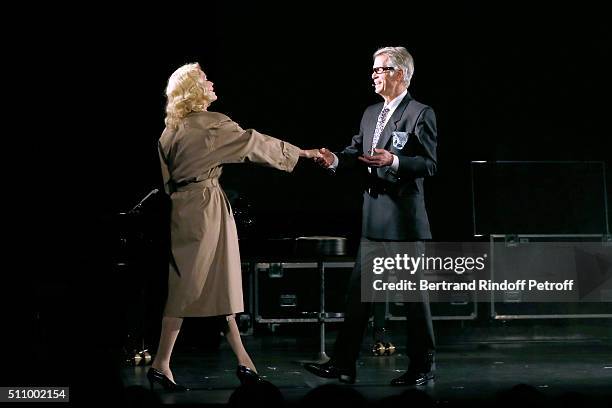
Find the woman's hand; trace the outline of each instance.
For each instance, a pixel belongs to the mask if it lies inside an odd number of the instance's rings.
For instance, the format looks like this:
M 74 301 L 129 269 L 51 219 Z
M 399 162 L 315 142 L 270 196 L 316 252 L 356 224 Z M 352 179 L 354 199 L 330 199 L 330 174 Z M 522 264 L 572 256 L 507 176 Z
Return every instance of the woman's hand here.
M 319 151 L 318 149 L 312 149 L 308 150 L 300 150 L 300 157 L 302 157 L 310 159 L 317 159 L 322 157 L 322 155 Z
M 333 164 L 335 159 L 334 155 L 329 149 L 325 148 L 322 148 L 318 150 L 321 154 L 321 157 L 315 159 L 315 162 L 321 166 L 325 168 L 327 168 Z

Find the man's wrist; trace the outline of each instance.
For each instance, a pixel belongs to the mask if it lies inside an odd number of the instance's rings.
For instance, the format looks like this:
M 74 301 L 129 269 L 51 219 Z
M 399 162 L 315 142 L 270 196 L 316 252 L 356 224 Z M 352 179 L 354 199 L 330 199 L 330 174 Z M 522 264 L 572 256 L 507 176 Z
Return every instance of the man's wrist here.
M 397 172 L 399 168 L 399 159 L 397 155 L 393 154 L 391 154 L 392 158 L 392 160 L 388 167 L 390 167 L 392 171 Z
M 327 168 L 336 169 L 339 163 L 339 160 L 336 154 L 332 153 L 333 157 L 333 161 L 332 162 Z

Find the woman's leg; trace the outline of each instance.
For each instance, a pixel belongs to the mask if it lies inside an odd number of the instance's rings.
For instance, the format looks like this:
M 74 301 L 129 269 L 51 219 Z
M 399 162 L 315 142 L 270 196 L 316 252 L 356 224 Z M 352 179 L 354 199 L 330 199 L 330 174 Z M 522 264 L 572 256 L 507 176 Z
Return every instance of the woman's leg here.
M 161 334 L 158 349 L 153 362 L 152 367 L 160 371 L 171 380 L 174 381 L 172 373 L 169 366 L 172 352 L 182 324 L 183 318 L 172 317 L 164 316 L 162 322 Z
M 238 360 L 238 364 L 245 366 L 256 372 L 256 369 L 241 340 L 240 333 L 235 320 L 235 315 L 227 316 L 227 330 L 225 334 L 227 340 L 236 356 Z

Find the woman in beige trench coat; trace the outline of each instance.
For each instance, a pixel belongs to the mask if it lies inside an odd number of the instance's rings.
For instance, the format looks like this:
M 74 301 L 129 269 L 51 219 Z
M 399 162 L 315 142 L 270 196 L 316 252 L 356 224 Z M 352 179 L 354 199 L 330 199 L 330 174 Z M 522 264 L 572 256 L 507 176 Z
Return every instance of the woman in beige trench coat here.
M 224 163 L 250 162 L 291 172 L 300 157 L 313 158 L 321 157 L 317 150 L 304 150 L 251 129 L 244 130 L 224 114 L 207 111 L 208 106 L 217 99 L 211 82 L 197 64 L 188 64 L 179 68 L 170 76 L 167 87 L 166 126 L 159 140 L 158 147 L 165 189 L 171 198 L 171 247 L 172 259 L 169 272 L 168 295 L 163 318 L 159 346 L 152 365 L 147 375 L 151 385 L 158 383 L 168 390 L 185 390 L 182 386 L 176 384 L 169 366 L 171 354 L 184 317 L 225 316 L 227 322 L 226 337 L 238 360 L 238 375 L 241 381 L 261 380 L 250 357 L 243 346 L 234 316 L 243 310 L 241 267 L 236 227 L 229 202 L 218 182 Z

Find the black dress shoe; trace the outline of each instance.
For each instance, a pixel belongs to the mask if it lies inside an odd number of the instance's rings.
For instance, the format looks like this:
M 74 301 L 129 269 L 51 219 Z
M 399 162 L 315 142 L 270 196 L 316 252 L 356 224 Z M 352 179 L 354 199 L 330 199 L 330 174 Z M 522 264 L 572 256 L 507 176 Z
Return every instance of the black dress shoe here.
M 412 357 L 408 371 L 391 381 L 391 385 L 397 386 L 424 385 L 435 378 L 433 371 L 435 365 L 434 361 L 435 357 L 434 351 L 428 351 L 420 356 Z
M 396 378 L 391 381 L 391 385 L 396 386 L 407 386 L 414 385 L 418 386 L 427 384 L 429 381 L 434 379 L 435 377 L 432 371 L 425 372 L 411 371 L 409 370 L 400 376 Z
M 181 385 L 177 384 L 171 380 L 165 375 L 160 371 L 152 367 L 150 367 L 147 373 L 147 377 L 149 381 L 151 390 L 153 391 L 154 383 L 159 383 L 166 391 L 175 392 L 179 392 L 186 391 L 189 389 Z
M 333 379 L 338 378 L 342 382 L 350 384 L 354 384 L 356 377 L 356 369 L 354 365 L 350 368 L 338 367 L 332 359 L 326 363 L 321 364 L 315 363 L 310 363 L 304 364 L 304 368 L 308 371 L 320 377 L 325 378 L 331 378 Z
M 242 384 L 249 384 L 262 383 L 266 381 L 254 371 L 247 367 L 242 365 L 238 365 L 236 374 Z

